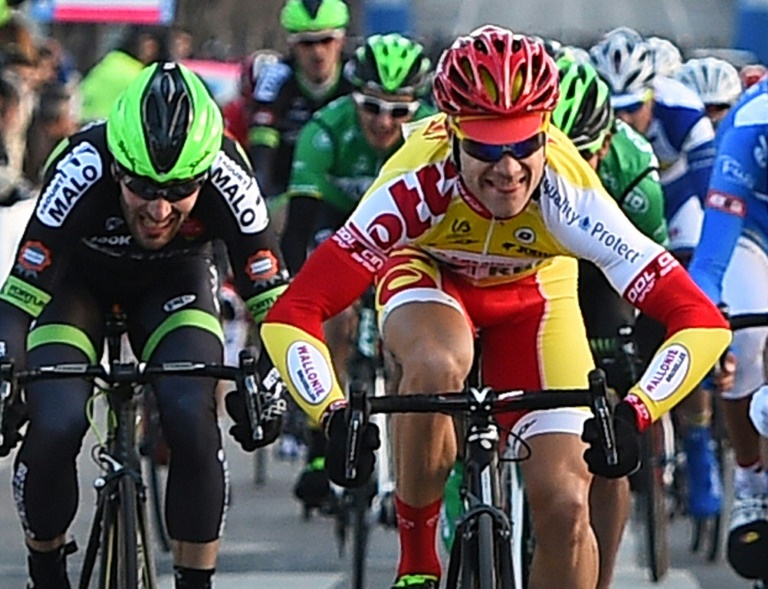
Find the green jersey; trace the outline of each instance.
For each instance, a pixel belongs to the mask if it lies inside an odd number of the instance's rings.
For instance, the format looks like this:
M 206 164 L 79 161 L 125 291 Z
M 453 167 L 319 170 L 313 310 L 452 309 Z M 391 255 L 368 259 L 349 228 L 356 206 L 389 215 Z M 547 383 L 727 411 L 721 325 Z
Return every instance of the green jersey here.
M 668 233 L 664 213 L 664 198 L 658 172 L 659 163 L 648 141 L 624 122 L 616 120 L 616 129 L 612 136 L 610 148 L 607 155 L 599 164 L 598 173 L 605 188 L 619 204 L 624 212 L 637 228 L 659 244 L 666 245 L 668 241 Z
M 402 140 L 386 152 L 377 151 L 368 144 L 360 127 L 354 100 L 349 95 L 337 99 L 316 112 L 300 133 L 295 150 L 289 184 L 287 192 L 288 196 L 298 195 L 318 198 L 343 213 L 350 214 L 375 179 L 384 163 L 402 144 Z M 423 103 L 416 112 L 413 119 L 419 119 L 434 114 L 434 109 Z

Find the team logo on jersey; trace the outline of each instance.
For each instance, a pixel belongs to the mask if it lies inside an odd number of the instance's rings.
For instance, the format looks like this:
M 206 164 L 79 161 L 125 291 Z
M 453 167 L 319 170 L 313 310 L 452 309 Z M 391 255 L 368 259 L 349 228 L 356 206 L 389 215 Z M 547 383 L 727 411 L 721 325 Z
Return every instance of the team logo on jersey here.
M 547 178 L 544 178 L 542 182 L 544 193 L 548 197 L 563 216 L 567 225 L 570 226 L 581 218 L 580 214 L 576 212 L 569 199 L 558 191 Z
M 325 356 L 313 345 L 304 341 L 296 341 L 287 350 L 287 366 L 290 379 L 302 398 L 311 405 L 318 405 L 327 398 L 331 391 L 332 385 L 331 371 Z
M 120 227 L 125 223 L 124 219 L 120 217 L 116 217 L 108 217 L 105 222 L 105 227 L 106 231 L 114 231 Z
M 647 212 L 649 208 L 649 200 L 645 193 L 638 189 L 634 188 L 625 199 L 623 204 L 623 208 L 628 211 L 635 214 L 643 214 Z
M 725 213 L 735 215 L 739 217 L 745 217 L 747 208 L 744 200 L 738 197 L 732 195 L 724 194 L 717 192 L 711 192 L 707 194 L 706 203 L 706 207 L 716 209 Z
M 762 168 L 766 168 L 768 161 L 768 142 L 763 134 L 758 137 L 758 144 L 753 149 L 753 156 L 757 164 Z
M 276 63 L 264 68 L 258 78 L 254 92 L 254 97 L 257 101 L 266 102 L 271 102 L 275 100 L 286 79 L 291 75 L 291 68 L 287 64 L 281 63 Z
M 536 234 L 534 230 L 528 227 L 521 227 L 516 229 L 514 233 L 515 238 L 520 242 L 524 244 L 529 245 L 536 241 Z
M 683 345 L 675 343 L 660 352 L 649 367 L 640 383 L 640 387 L 648 393 L 650 397 L 656 401 L 661 401 L 667 398 L 677 391 L 688 374 L 690 367 L 690 353 Z
M 679 266 L 679 262 L 668 252 L 664 251 L 647 265 L 635 278 L 626 290 L 624 295 L 627 300 L 634 305 L 644 302 L 645 298 L 653 291 L 659 279 L 665 276 L 674 269 Z
M 278 273 L 279 265 L 275 256 L 270 250 L 260 250 L 247 259 L 245 270 L 248 276 L 254 282 L 266 281 L 272 278 Z
M 162 307 L 163 311 L 167 313 L 171 313 L 189 305 L 197 299 L 196 295 L 192 294 L 185 294 L 173 298 L 164 303 Z
M 52 262 L 50 250 L 40 241 L 27 241 L 20 248 L 17 261 L 24 271 L 36 274 L 50 266 Z
M 268 218 L 266 207 L 256 180 L 242 167 L 225 153 L 219 152 L 214 162 L 210 177 L 210 182 L 225 199 L 242 232 L 248 234 L 256 233 L 262 230 L 267 226 Z
M 755 178 L 748 172 L 744 168 L 740 162 L 729 156 L 721 156 L 719 159 L 722 173 L 725 178 L 733 182 L 737 185 L 745 187 L 751 190 L 755 188 Z
M 37 218 L 45 225 L 51 227 L 60 227 L 83 194 L 103 176 L 103 163 L 100 155 L 94 146 L 87 142 L 82 142 L 76 146 L 56 164 L 56 171 L 49 181 L 45 190 L 40 197 L 36 211 Z

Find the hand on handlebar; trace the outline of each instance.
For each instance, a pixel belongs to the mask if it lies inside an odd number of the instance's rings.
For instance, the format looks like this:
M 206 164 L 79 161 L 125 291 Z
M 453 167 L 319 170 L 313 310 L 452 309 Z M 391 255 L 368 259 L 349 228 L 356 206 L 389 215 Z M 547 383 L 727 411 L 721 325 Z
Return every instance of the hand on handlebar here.
M 640 466 L 639 434 L 635 410 L 628 404 L 623 402 L 618 404 L 614 411 L 613 420 L 618 461 L 617 465 L 609 465 L 603 448 L 596 417 L 591 417 L 585 422 L 581 439 L 589 445 L 584 454 L 590 473 L 607 478 L 619 478 L 632 474 L 638 470 Z
M 281 380 L 275 376 L 277 369 L 273 369 L 275 374 L 270 371 L 261 383 L 261 417 L 262 439 L 254 440 L 254 427 L 249 416 L 248 406 L 245 391 L 239 389 L 228 393 L 225 397 L 225 408 L 235 424 L 229 430 L 230 435 L 238 442 L 244 451 L 252 452 L 259 448 L 272 444 L 280 435 L 283 421 L 282 416 L 287 407 L 283 394 L 284 386 Z
M 3 366 L 3 377 L 0 381 L 0 433 L 2 433 L 2 440 L 0 444 L 0 457 L 6 457 L 23 438 L 20 429 L 28 420 L 27 409 L 18 390 L 13 389 L 10 374 L 13 364 L 3 358 L 0 361 Z
M 726 392 L 731 390 L 735 383 L 735 374 L 738 361 L 734 353 L 729 349 L 715 366 L 712 381 L 714 387 L 717 392 Z
M 362 431 L 356 465 L 356 473 L 353 479 L 347 478 L 347 447 L 349 432 L 349 425 L 347 419 L 346 404 L 335 404 L 328 409 L 321 420 L 328 440 L 325 465 L 329 477 L 335 484 L 347 488 L 359 487 L 365 484 L 373 473 L 376 459 L 375 452 L 381 445 L 378 425 L 369 422 L 364 425 Z

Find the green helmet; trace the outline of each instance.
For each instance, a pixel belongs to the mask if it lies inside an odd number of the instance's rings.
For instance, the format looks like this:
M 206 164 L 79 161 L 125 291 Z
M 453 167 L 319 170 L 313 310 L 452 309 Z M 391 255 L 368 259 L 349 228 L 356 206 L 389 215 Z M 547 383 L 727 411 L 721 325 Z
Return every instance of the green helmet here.
M 373 35 L 367 38 L 365 44 L 357 49 L 354 55 L 345 66 L 345 76 L 358 88 L 372 88 L 388 94 L 410 94 L 416 96 L 424 93 L 427 88 L 429 80 L 430 61 L 426 54 L 422 45 L 396 33 L 384 35 Z
M 284 29 L 290 33 L 296 33 L 345 28 L 349 21 L 349 9 L 343 0 L 287 0 L 281 12 L 280 20 Z
M 594 152 L 601 146 L 606 135 L 613 125 L 614 115 L 610 102 L 610 90 L 607 84 L 602 80 L 593 66 L 587 63 L 565 62 L 560 72 L 560 98 L 552 117 L 553 123 L 569 137 L 580 151 Z
M 189 69 L 179 64 L 168 62 L 150 65 L 142 71 L 115 103 L 107 120 L 107 136 L 108 148 L 119 165 L 131 174 L 145 177 L 159 183 L 166 183 L 192 179 L 208 171 L 221 147 L 223 136 L 223 125 L 221 112 L 201 79 Z

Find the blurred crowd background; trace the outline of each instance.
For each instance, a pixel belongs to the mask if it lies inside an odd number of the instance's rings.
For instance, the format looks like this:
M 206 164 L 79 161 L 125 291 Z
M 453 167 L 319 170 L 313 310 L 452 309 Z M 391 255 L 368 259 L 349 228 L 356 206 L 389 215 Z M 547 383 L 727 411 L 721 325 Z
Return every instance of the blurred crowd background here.
M 253 51 L 266 48 L 287 51 L 286 36 L 278 23 L 282 0 L 0 0 L 0 206 L 8 206 L 33 195 L 46 159 L 57 142 L 88 121 L 104 117 L 117 94 L 144 64 L 161 59 L 184 60 L 203 76 L 222 105 L 237 96 L 239 63 Z M 351 20 L 347 41 L 350 50 L 367 34 L 394 31 L 409 34 L 423 43 L 436 58 L 453 37 L 488 21 L 566 43 L 588 46 L 613 26 L 625 25 L 673 40 L 688 58 L 700 53 L 722 55 L 738 65 L 768 60 L 768 0 L 535 0 L 466 0 L 349 0 Z

